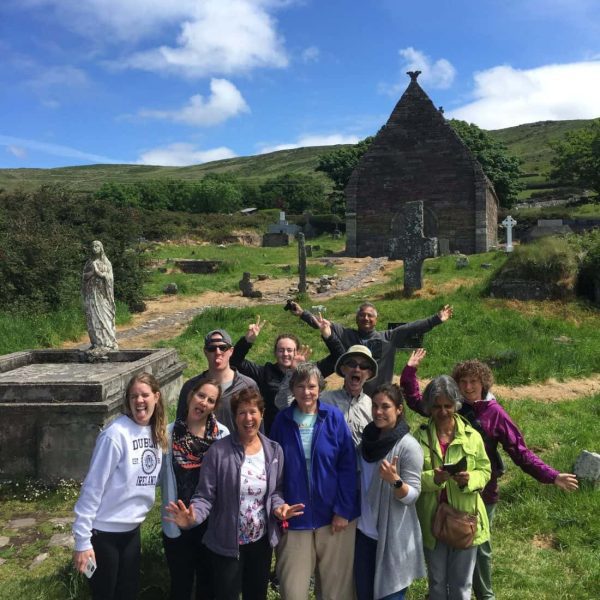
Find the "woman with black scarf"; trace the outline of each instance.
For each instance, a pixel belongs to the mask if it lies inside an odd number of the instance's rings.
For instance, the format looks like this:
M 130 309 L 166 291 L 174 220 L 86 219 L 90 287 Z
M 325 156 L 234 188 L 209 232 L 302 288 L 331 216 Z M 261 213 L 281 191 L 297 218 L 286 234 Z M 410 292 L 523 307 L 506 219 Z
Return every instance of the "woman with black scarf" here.
M 404 418 L 404 404 L 400 388 L 393 384 L 384 384 L 377 389 L 372 399 L 372 411 L 373 421 L 363 431 L 359 454 L 361 498 L 361 515 L 357 526 L 354 569 L 357 596 L 358 600 L 402 600 L 411 581 L 426 575 L 422 546 L 421 531 L 415 507 L 415 503 L 420 493 L 423 453 L 419 444 L 409 432 L 409 428 Z

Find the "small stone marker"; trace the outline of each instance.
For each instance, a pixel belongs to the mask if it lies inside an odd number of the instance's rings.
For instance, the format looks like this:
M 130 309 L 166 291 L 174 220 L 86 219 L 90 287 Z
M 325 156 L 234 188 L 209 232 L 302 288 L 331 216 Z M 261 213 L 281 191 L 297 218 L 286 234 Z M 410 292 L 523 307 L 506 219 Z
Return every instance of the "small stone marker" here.
M 502 225 L 506 228 L 506 235 L 507 239 L 506 244 L 506 252 L 509 253 L 513 251 L 512 234 L 512 229 L 518 222 L 512 218 L 513 217 L 509 215 L 502 221 Z
M 600 454 L 583 450 L 577 459 L 574 466 L 574 473 L 578 479 L 584 479 L 591 480 L 597 486 L 600 482 Z
M 405 223 L 405 230 L 400 232 L 400 236 L 389 240 L 389 259 L 402 259 L 404 263 L 404 294 L 409 295 L 415 290 L 422 289 L 422 271 L 423 263 L 426 258 L 437 256 L 437 238 L 426 238 L 423 233 L 424 221 L 423 201 L 408 202 L 404 205 Z
M 0 548 L 4 547 L 5 546 L 9 544 L 10 538 L 6 536 L 0 536 Z
M 163 293 L 173 295 L 178 293 L 178 287 L 176 283 L 172 282 L 168 284 L 163 288 Z
M 456 267 L 457 269 L 461 269 L 465 268 L 469 266 L 469 260 L 467 256 L 462 254 L 458 254 L 456 258 Z
M 248 272 L 244 272 L 242 278 L 239 282 L 238 286 L 241 292 L 243 297 L 252 298 L 262 298 L 262 294 L 259 290 L 254 290 L 254 285 L 250 279 L 251 274 Z

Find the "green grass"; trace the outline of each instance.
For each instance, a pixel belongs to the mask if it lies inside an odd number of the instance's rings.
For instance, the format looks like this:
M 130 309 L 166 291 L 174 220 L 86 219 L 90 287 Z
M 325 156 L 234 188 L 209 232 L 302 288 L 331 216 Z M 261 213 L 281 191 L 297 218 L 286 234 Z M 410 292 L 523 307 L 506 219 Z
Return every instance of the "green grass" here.
M 510 600 L 591 600 L 596 598 L 600 577 L 600 520 L 597 516 L 597 492 L 585 483 L 579 492 L 567 494 L 550 485 L 542 485 L 521 471 L 505 456 L 507 471 L 500 481 L 500 500 L 493 526 L 495 592 L 499 598 Z M 26 544 L 22 544 L 6 527 L 7 521 L 16 516 L 36 516 L 40 522 L 50 518 L 70 515 L 77 496 L 77 486 L 67 481 L 56 489 L 45 488 L 29 482 L 0 483 L 0 535 L 10 535 L 15 542 L 0 550 L 0 556 L 10 561 L 0 567 L 0 600 L 19 598 L 46 600 L 88 600 L 87 583 L 70 570 L 70 552 L 62 548 L 51 548 L 49 559 L 33 570 L 28 569 L 33 556 L 47 549 L 46 542 L 50 535 L 63 529 L 44 523 Z M 545 461 L 561 471 L 571 471 L 573 463 L 582 449 L 593 449 L 597 441 L 597 424 L 600 417 L 600 395 L 550 404 L 528 400 L 501 402 L 524 433 L 529 446 Z M 142 527 L 143 558 L 141 600 L 157 600 L 167 597 L 168 574 L 161 546 L 158 502 Z M 411 600 L 421 600 L 426 592 L 426 581 L 414 582 L 407 597 Z M 413 430 L 423 419 L 410 411 L 407 417 Z M 270 600 L 279 598 L 271 593 Z
M 265 274 L 272 278 L 284 278 L 297 275 L 298 255 L 297 245 L 293 243 L 288 247 L 267 248 L 236 244 L 220 247 L 216 245 L 159 245 L 152 252 L 152 258 L 166 260 L 165 268 L 170 269 L 174 268 L 173 259 L 223 260 L 225 262 L 217 273 L 207 275 L 182 273 L 177 270 L 169 273 L 162 273 L 156 268 L 152 269 L 150 278 L 145 287 L 145 295 L 153 297 L 160 295 L 167 284 L 173 282 L 177 284 L 180 293 L 184 295 L 200 294 L 207 291 L 216 291 L 233 292 L 239 291 L 238 284 L 244 271 L 250 272 L 253 282 L 258 274 Z M 344 240 L 335 240 L 325 235 L 308 242 L 321 248 L 313 251 L 313 258 L 307 259 L 307 277 L 314 278 L 333 273 L 334 268 L 324 266 L 318 258 L 343 250 L 345 244 Z M 285 269 L 286 265 L 291 266 L 291 271 Z
M 56 347 L 66 340 L 77 340 L 86 331 L 85 318 L 81 307 L 77 305 L 51 313 L 40 313 L 36 314 L 13 312 L 0 312 L 0 354 L 6 354 L 22 350 L 30 349 Z M 117 302 L 116 322 L 120 325 L 131 321 L 131 316 L 126 305 L 121 302 Z

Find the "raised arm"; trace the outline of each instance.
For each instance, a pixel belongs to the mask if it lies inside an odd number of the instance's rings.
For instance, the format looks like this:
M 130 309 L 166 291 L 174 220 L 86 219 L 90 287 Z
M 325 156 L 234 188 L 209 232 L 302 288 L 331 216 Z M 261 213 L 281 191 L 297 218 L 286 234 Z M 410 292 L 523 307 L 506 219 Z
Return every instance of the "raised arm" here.
M 426 357 L 426 351 L 423 347 L 412 352 L 405 367 L 402 372 L 400 380 L 400 385 L 407 404 L 410 408 L 423 416 L 426 416 L 422 409 L 422 398 L 417 377 L 417 369 L 421 362 Z

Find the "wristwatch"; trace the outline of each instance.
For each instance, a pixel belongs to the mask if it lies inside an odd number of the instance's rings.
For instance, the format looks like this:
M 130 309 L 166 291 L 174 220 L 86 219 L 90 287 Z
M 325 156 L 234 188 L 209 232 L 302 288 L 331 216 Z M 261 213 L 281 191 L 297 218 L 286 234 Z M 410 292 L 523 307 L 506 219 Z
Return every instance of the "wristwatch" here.
M 397 480 L 396 479 L 392 485 L 392 486 L 394 489 L 398 489 L 402 487 L 404 483 L 401 478 Z

